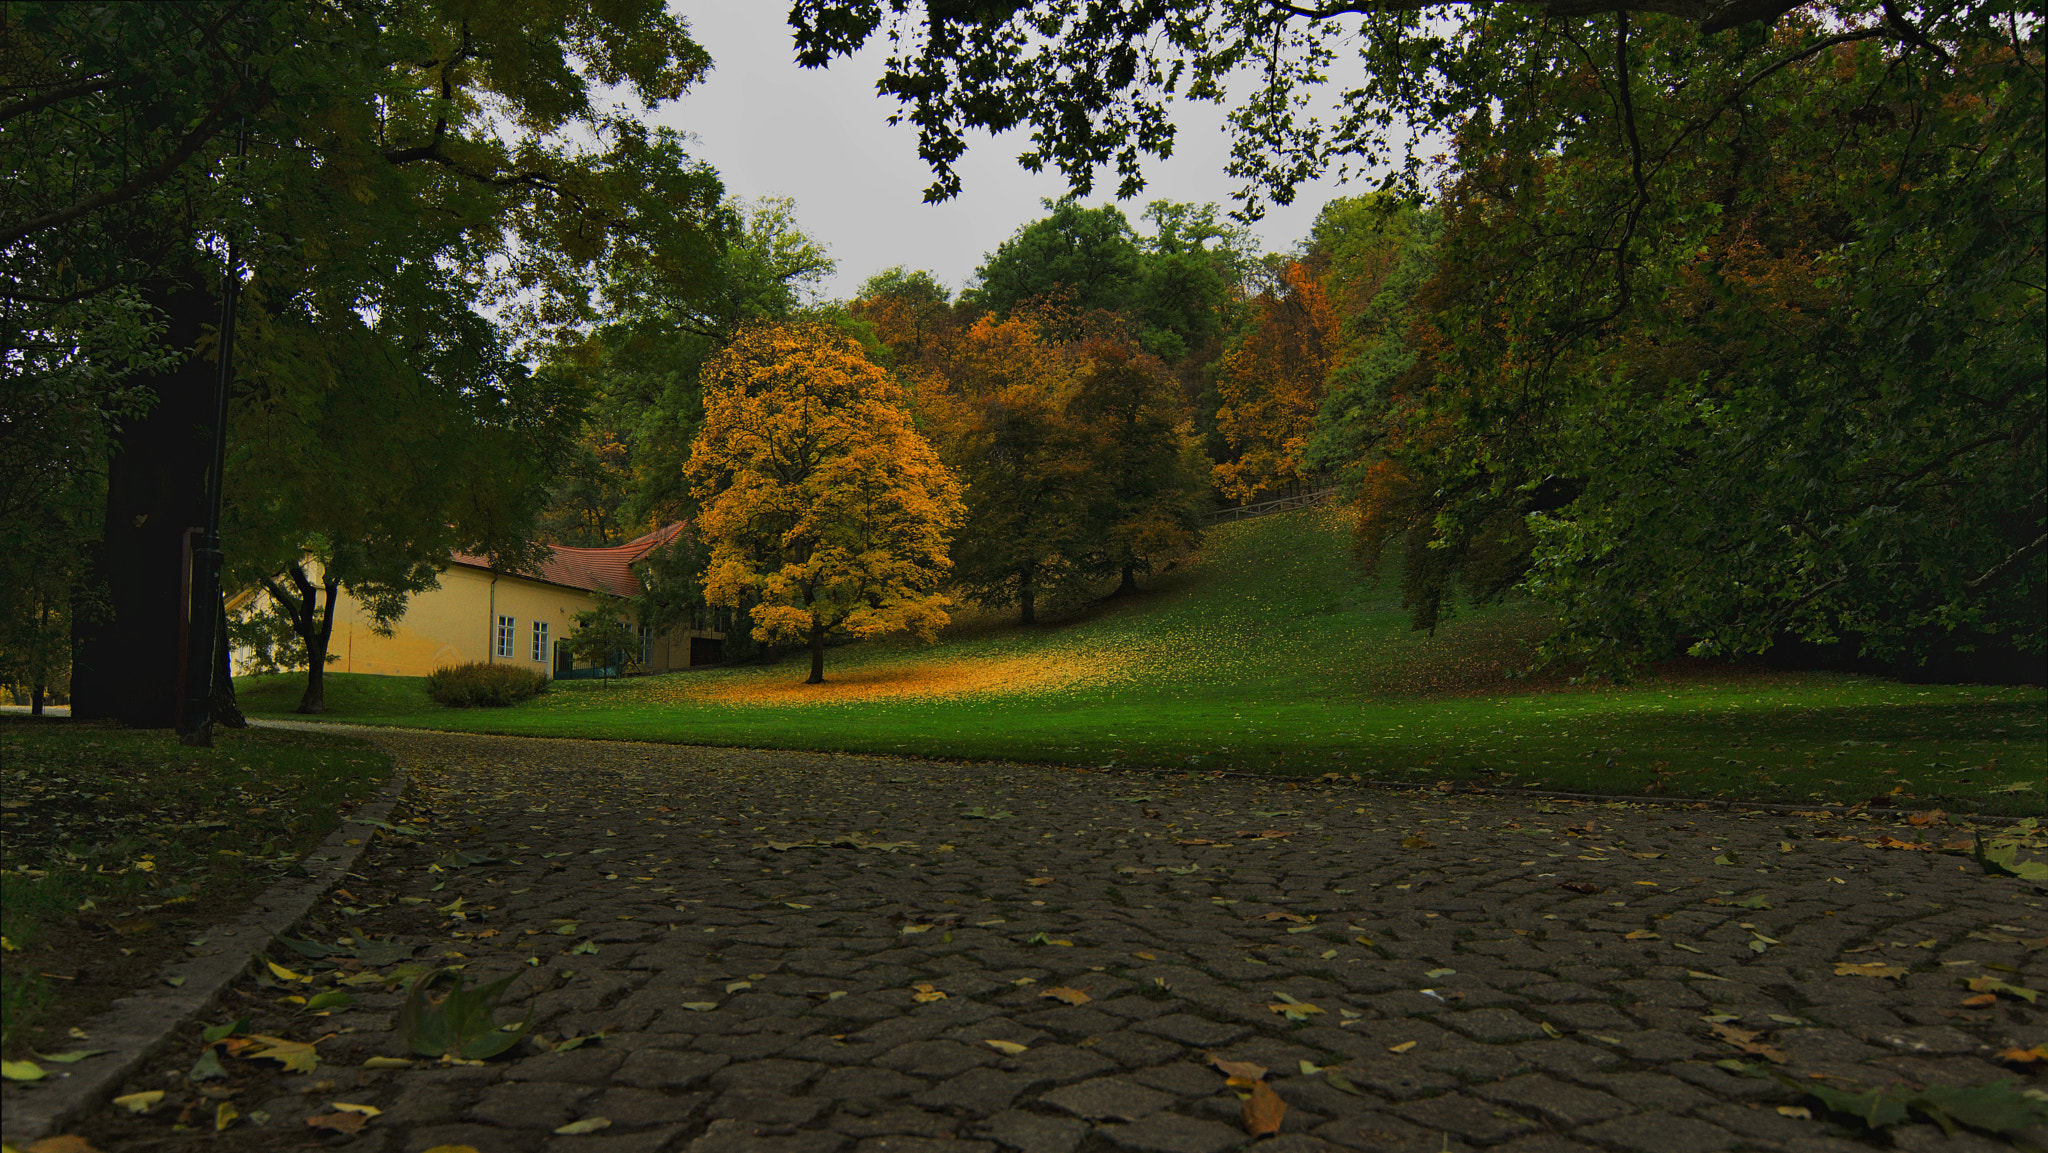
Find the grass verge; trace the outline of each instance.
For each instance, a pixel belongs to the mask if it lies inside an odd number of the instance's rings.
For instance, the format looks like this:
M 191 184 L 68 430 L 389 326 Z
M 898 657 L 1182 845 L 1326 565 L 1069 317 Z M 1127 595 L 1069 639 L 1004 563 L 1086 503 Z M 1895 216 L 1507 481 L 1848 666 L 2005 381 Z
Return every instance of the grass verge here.
M 1409 630 L 1393 572 L 1362 580 L 1349 560 L 1347 527 L 1336 512 L 1313 510 L 1229 525 L 1212 533 L 1202 562 L 1170 575 L 1141 597 L 1099 603 L 1056 625 L 1025 629 L 967 613 L 936 647 L 890 640 L 833 650 L 824 686 L 803 687 L 801 663 L 668 674 L 613 683 L 560 682 L 545 696 L 505 710 L 448 710 L 427 699 L 421 679 L 327 674 L 329 715 L 338 720 L 467 731 L 1110 765 L 1245 770 L 1314 775 L 1337 772 L 1401 781 L 1451 780 L 1599 793 L 1732 798 L 1793 803 L 1866 801 L 2022 816 L 2048 811 L 2048 694 L 2039 688 L 1906 684 L 1869 677 L 1680 662 L 1652 669 L 1632 685 L 1574 685 L 1561 675 L 1516 676 L 1547 624 L 1538 607 L 1523 602 L 1466 612 L 1429 635 Z M 245 682 L 241 702 L 255 713 L 286 713 L 297 700 L 301 679 L 288 675 Z
M 50 1046 L 68 1047 L 65 1030 L 145 983 L 202 930 L 236 916 L 251 897 L 288 872 L 390 773 L 390 759 L 362 741 L 301 732 L 220 730 L 213 749 L 185 748 L 168 731 L 132 730 L 109 724 L 0 718 L 0 782 L 4 782 L 0 848 L 0 987 L 4 1054 L 10 1060 Z

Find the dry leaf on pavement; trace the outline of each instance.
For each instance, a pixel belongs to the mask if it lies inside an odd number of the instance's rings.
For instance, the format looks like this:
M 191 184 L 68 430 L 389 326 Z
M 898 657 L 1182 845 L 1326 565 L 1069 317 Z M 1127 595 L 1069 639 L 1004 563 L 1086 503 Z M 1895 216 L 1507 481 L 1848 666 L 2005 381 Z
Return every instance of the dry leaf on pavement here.
M 1287 1107 L 1285 1102 L 1277 1095 L 1267 1083 L 1261 1080 L 1254 1083 L 1250 1095 L 1243 1104 L 1242 1112 L 1243 1122 L 1247 1133 L 1254 1138 L 1277 1133 L 1282 1125 Z

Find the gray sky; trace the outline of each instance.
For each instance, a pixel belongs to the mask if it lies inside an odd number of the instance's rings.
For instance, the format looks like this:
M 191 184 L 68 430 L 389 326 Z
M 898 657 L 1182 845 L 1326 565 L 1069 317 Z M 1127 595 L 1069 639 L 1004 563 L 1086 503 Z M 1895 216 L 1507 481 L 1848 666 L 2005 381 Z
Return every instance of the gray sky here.
M 709 80 L 651 119 L 695 135 L 693 153 L 718 169 L 730 194 L 748 198 L 779 194 L 794 198 L 804 232 L 829 245 L 839 272 L 825 287 L 827 296 L 849 297 L 868 276 L 893 265 L 927 269 L 956 290 L 968 282 L 985 255 L 1021 225 L 1044 214 L 1039 201 L 1066 191 L 1057 173 L 1030 174 L 1014 161 L 1029 144 L 1024 133 L 977 137 L 958 167 L 965 187 L 962 196 L 938 206 L 921 202 L 931 173 L 917 155 L 915 128 L 885 124 L 896 103 L 874 93 L 887 43 L 880 34 L 860 55 L 819 71 L 797 67 L 782 3 L 670 0 L 716 63 Z M 1237 183 L 1223 174 L 1229 151 L 1220 109 L 1204 104 L 1176 105 L 1179 130 L 1173 159 L 1147 165 L 1148 188 L 1121 208 L 1135 223 L 1146 202 L 1159 199 L 1229 206 Z M 1322 204 L 1345 192 L 1326 180 L 1300 188 L 1294 206 L 1271 208 L 1254 229 L 1268 251 L 1286 251 L 1304 236 Z M 1114 171 L 1099 174 L 1091 205 L 1110 201 L 1099 189 L 1115 186 Z

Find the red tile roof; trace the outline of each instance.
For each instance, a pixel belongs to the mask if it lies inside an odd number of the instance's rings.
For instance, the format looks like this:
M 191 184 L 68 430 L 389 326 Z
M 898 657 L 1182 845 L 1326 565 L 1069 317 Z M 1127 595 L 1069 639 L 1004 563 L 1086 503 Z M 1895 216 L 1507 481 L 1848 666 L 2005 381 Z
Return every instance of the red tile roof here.
M 675 522 L 621 545 L 604 548 L 581 548 L 554 546 L 550 555 L 537 566 L 537 571 L 511 574 L 556 585 L 592 591 L 603 590 L 622 597 L 636 595 L 644 590 L 630 567 L 654 549 L 670 542 L 687 527 L 685 522 Z M 451 558 L 452 563 L 489 571 L 489 558 L 456 552 Z

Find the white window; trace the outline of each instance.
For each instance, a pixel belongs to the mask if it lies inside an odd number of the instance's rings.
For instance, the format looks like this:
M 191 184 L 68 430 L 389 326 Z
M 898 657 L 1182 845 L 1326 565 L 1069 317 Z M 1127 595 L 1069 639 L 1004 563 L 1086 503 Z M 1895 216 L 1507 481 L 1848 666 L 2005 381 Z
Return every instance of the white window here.
M 531 659 L 535 661 L 547 661 L 549 652 L 548 641 L 549 627 L 547 622 L 541 621 L 534 621 L 532 631 L 532 640 Z
M 653 653 L 654 637 L 654 630 L 649 626 L 640 626 L 639 631 L 641 644 L 639 662 L 643 668 L 651 665 Z
M 515 644 L 516 622 L 514 617 L 500 614 L 497 619 L 496 643 L 495 654 L 501 657 L 510 658 L 514 656 Z

